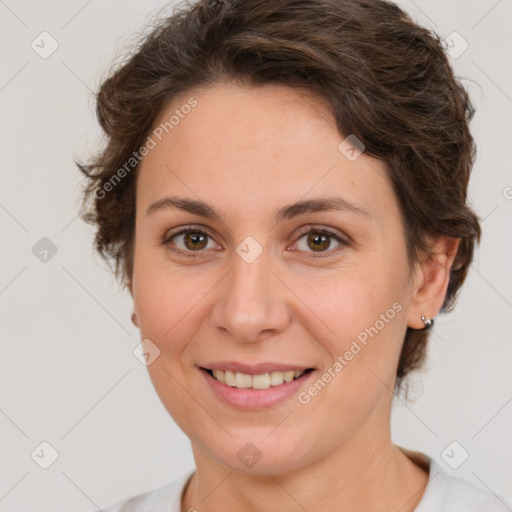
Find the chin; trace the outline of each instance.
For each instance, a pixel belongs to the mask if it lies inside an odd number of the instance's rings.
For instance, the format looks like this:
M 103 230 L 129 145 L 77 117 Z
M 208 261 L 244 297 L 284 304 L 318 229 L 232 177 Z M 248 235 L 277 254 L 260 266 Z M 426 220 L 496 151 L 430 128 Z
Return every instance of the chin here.
M 215 439 L 200 439 L 192 445 L 201 446 L 202 453 L 206 452 L 206 456 L 216 461 L 231 471 L 253 475 L 268 476 L 269 473 L 274 476 L 286 474 L 303 466 L 307 465 L 307 457 L 308 447 L 304 440 L 293 439 L 284 428 L 279 435 L 275 432 L 269 435 L 268 431 L 261 434 L 261 430 L 251 433 L 251 429 L 245 429 L 243 434 L 236 435 L 232 438 L 226 439 L 226 435 L 222 436 L 224 443 L 220 444 L 218 435 Z M 194 456 L 199 455 L 194 449 Z

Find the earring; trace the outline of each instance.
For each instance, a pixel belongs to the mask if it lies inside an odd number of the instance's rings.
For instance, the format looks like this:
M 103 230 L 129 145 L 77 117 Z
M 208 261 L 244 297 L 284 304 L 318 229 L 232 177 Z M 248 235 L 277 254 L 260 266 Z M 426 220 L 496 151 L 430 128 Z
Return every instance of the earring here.
M 424 329 L 427 329 L 433 326 L 434 322 L 434 319 L 432 318 L 427 319 L 424 314 L 421 314 L 421 319 L 425 326 Z

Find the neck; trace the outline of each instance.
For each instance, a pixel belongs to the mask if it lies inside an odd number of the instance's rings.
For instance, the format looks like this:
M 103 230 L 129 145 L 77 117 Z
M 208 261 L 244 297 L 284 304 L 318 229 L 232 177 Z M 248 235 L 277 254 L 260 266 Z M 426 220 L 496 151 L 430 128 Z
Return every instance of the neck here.
M 255 475 L 230 470 L 213 459 L 197 447 L 193 446 L 197 469 L 182 497 L 182 510 L 204 510 L 210 512 L 227 512 L 243 510 L 250 512 L 268 511 L 270 503 L 272 509 L 279 508 L 280 512 L 295 512 L 301 508 L 307 510 L 336 510 L 340 511 L 363 510 L 369 511 L 396 510 L 403 512 L 413 512 L 419 502 L 428 481 L 428 473 L 416 465 L 402 452 L 392 444 L 389 432 L 382 433 L 378 436 L 359 435 L 349 443 L 338 447 L 325 456 L 286 474 L 276 476 L 267 471 L 263 474 Z

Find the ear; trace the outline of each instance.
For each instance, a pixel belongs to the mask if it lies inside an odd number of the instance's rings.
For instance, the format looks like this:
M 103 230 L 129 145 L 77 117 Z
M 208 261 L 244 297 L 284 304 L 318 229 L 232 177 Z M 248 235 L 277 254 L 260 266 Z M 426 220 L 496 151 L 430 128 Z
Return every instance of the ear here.
M 408 312 L 407 325 L 414 329 L 422 329 L 426 326 L 420 318 L 423 313 L 427 319 L 436 317 L 443 304 L 450 279 L 450 271 L 460 243 L 460 239 L 441 235 L 431 240 L 431 254 L 424 255 L 421 262 L 417 266 L 414 277 L 410 305 Z

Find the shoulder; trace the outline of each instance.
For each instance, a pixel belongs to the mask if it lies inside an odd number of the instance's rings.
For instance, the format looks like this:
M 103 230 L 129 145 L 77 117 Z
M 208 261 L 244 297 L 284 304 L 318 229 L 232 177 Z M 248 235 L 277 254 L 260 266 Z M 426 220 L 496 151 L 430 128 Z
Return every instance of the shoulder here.
M 450 475 L 433 460 L 430 461 L 430 474 L 428 483 L 423 496 L 415 512 L 506 512 L 512 510 L 512 500 L 507 497 L 498 495 L 488 490 L 481 489 L 481 488 L 464 479 Z
M 180 512 L 181 508 L 181 494 L 193 472 L 189 472 L 180 476 L 179 478 L 167 485 L 154 490 L 133 496 L 128 499 L 118 502 L 106 508 L 102 508 L 103 512 L 160 512 L 164 510 L 167 512 Z

